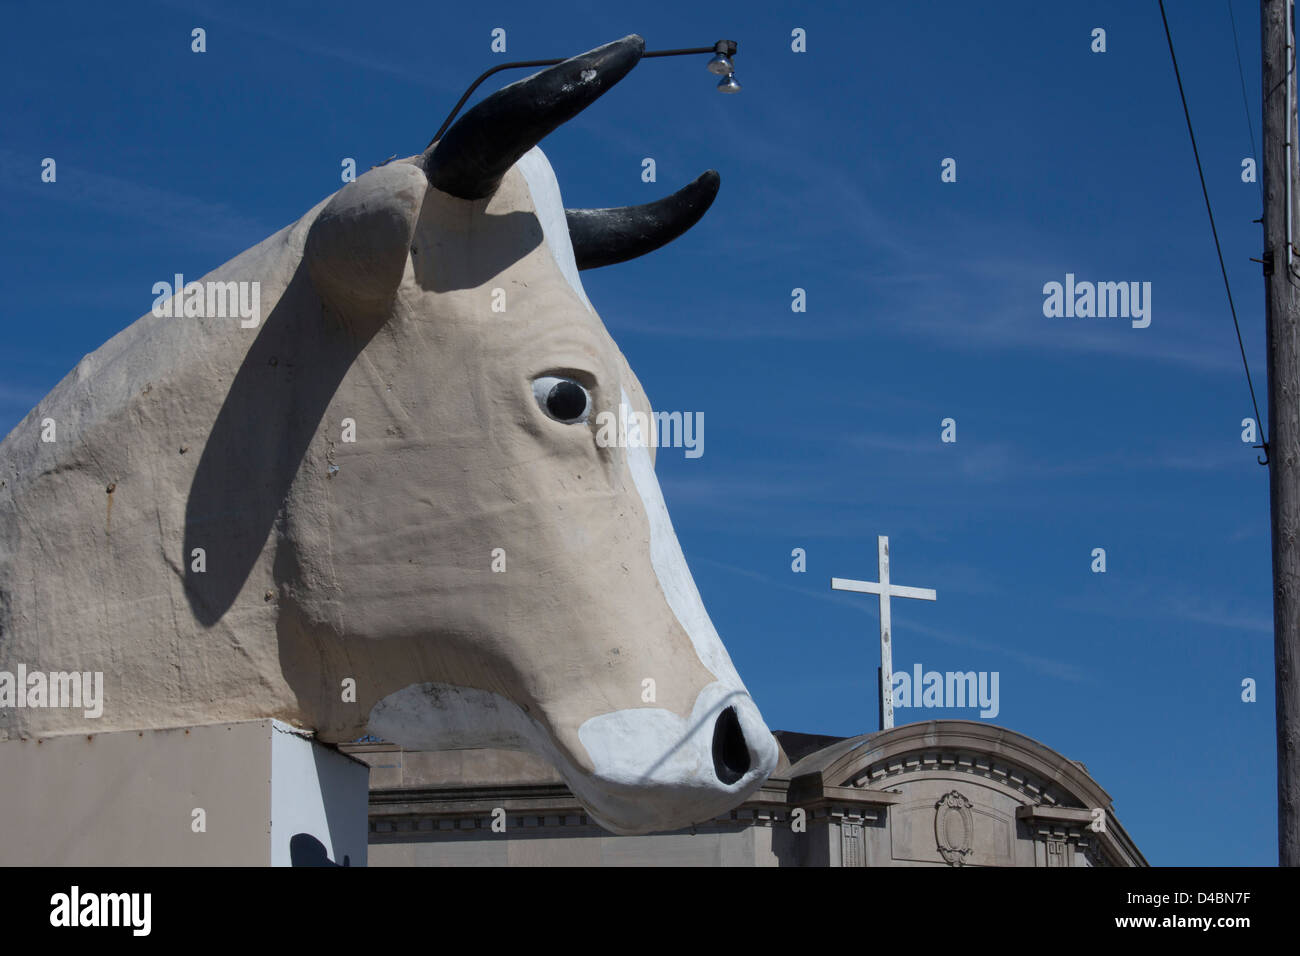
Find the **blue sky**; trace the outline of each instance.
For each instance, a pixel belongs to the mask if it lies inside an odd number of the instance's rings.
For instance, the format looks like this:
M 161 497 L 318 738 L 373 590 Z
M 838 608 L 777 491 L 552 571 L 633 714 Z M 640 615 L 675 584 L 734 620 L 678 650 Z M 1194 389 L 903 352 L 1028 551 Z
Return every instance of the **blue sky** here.
M 365 167 L 422 149 L 466 85 L 502 56 L 489 51 L 492 28 L 507 29 L 507 60 L 571 55 L 635 31 L 654 49 L 738 40 L 739 96 L 716 95 L 702 57 L 644 61 L 610 93 L 543 142 L 569 206 L 621 205 L 660 197 L 713 166 L 723 177 L 716 205 L 691 233 L 652 256 L 584 274 L 587 292 L 659 409 L 704 412 L 705 455 L 661 449 L 657 471 L 697 583 L 736 664 L 772 728 L 848 736 L 876 729 L 876 599 L 830 591 L 831 576 L 876 579 L 876 535 L 890 535 L 894 582 L 938 589 L 938 602 L 895 601 L 895 667 L 1000 672 L 1000 723 L 1086 763 L 1153 864 L 1273 865 L 1277 855 L 1267 474 L 1239 434 L 1251 409 L 1156 3 L 818 4 L 812 12 L 744 3 L 383 5 L 165 1 L 122 4 L 9 5 L 0 50 L 8 93 L 0 149 L 5 339 L 0 346 L 0 433 L 7 431 L 82 358 L 150 308 L 152 284 L 180 272 L 195 279 L 295 219 L 338 187 L 343 156 Z M 1226 3 L 1171 0 L 1169 16 L 1260 401 L 1265 395 L 1260 247 L 1258 185 L 1240 182 L 1241 159 L 1253 154 Z M 1069 273 L 1081 279 L 1152 282 L 1152 323 L 1043 317 L 1043 285 Z M 1259 138 L 1258 5 L 1235 0 L 1252 124 Z M 974 710 L 912 710 L 897 720 L 976 716 Z M 58 183 L 40 183 L 40 161 L 57 158 Z M 940 419 L 957 420 L 957 443 L 940 442 Z M 206 28 L 208 53 L 189 51 L 194 26 Z M 656 159 L 658 183 L 641 182 L 642 158 Z M 939 181 L 944 157 L 957 159 L 957 182 Z M 791 571 L 791 549 L 807 549 L 807 573 Z M 1258 681 L 1258 702 L 1241 702 L 1242 679 Z M 1090 571 L 1093 548 L 1106 548 L 1107 573 Z M 806 29 L 808 53 L 791 52 L 793 28 Z M 1106 29 L 1107 52 L 1090 52 L 1093 28 Z M 790 311 L 794 287 L 806 289 L 807 312 Z

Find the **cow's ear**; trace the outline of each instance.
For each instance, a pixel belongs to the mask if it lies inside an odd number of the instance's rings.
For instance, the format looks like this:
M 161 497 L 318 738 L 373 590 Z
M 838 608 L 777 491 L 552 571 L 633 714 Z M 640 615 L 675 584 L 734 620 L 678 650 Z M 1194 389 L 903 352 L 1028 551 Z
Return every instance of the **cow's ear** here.
M 304 256 L 312 282 L 324 302 L 337 312 L 344 325 L 359 333 L 372 332 L 388 318 L 407 262 L 411 242 L 428 185 L 424 170 L 407 162 L 396 162 L 370 170 L 341 189 L 320 212 L 308 233 Z

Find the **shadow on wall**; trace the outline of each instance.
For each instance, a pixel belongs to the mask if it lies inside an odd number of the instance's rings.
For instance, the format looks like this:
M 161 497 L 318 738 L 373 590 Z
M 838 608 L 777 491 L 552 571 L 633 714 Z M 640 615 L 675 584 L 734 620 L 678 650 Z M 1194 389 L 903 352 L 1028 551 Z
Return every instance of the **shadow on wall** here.
M 298 833 L 290 838 L 290 851 L 291 863 L 292 867 L 350 867 L 350 857 L 345 854 L 342 863 L 337 863 L 329 859 L 325 846 L 315 837 L 307 833 Z
M 499 215 L 485 215 L 473 209 L 470 204 L 452 197 L 431 196 L 426 198 L 426 214 L 435 218 L 432 226 L 418 229 L 415 237 L 416 253 L 414 257 L 415 279 L 422 288 L 438 293 L 477 288 L 503 273 L 543 243 L 545 233 L 533 212 L 515 211 Z M 419 245 L 422 241 L 432 246 L 427 249 Z
M 186 504 L 183 562 L 187 598 L 196 620 L 210 628 L 230 609 L 259 558 L 312 439 L 345 375 L 378 329 L 359 335 L 347 329 L 324 308 L 302 261 L 282 296 L 266 319 L 235 376 L 201 454 Z M 478 287 L 504 271 L 544 243 L 543 229 L 531 211 L 487 216 L 464 201 L 443 197 L 452 208 L 434 210 L 440 217 L 432 229 L 419 231 L 416 238 L 433 246 L 416 257 L 416 278 L 421 287 L 439 292 Z M 194 571 L 194 548 L 204 548 L 205 570 Z
M 187 597 L 195 617 L 205 628 L 214 625 L 230 609 L 257 561 L 309 445 L 344 375 L 368 342 L 328 318 L 301 262 L 283 295 L 266 320 L 238 370 L 202 452 L 186 504 L 183 562 Z M 204 548 L 205 571 L 194 571 L 194 548 Z

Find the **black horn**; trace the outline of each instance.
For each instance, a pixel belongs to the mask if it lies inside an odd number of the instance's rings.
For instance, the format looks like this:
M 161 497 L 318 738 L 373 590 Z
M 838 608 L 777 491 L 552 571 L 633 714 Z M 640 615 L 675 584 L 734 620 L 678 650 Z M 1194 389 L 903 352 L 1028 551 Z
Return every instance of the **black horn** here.
M 669 196 L 643 205 L 596 209 L 565 209 L 568 227 L 578 269 L 583 270 L 619 263 L 651 252 L 673 240 L 693 226 L 711 206 L 720 186 L 720 175 L 714 170 L 708 170 L 691 183 Z
M 583 110 L 620 80 L 639 62 L 644 48 L 644 38 L 633 34 L 569 59 L 496 91 L 469 110 L 424 155 L 424 167 L 431 186 L 454 196 L 471 200 L 487 197 L 495 191 L 506 171 L 524 154 L 548 134 Z

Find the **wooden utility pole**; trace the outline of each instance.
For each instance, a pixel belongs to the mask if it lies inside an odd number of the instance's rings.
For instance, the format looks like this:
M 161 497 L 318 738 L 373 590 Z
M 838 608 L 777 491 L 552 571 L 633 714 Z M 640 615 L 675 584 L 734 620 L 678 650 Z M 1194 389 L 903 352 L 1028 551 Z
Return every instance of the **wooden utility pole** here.
M 1296 256 L 1293 231 L 1300 223 L 1300 190 L 1295 188 L 1296 114 L 1293 13 L 1292 0 L 1261 0 L 1263 98 L 1262 105 L 1263 133 L 1262 177 L 1268 371 L 1268 445 L 1274 598 L 1279 866 L 1300 866 L 1300 279 L 1300 256 Z

